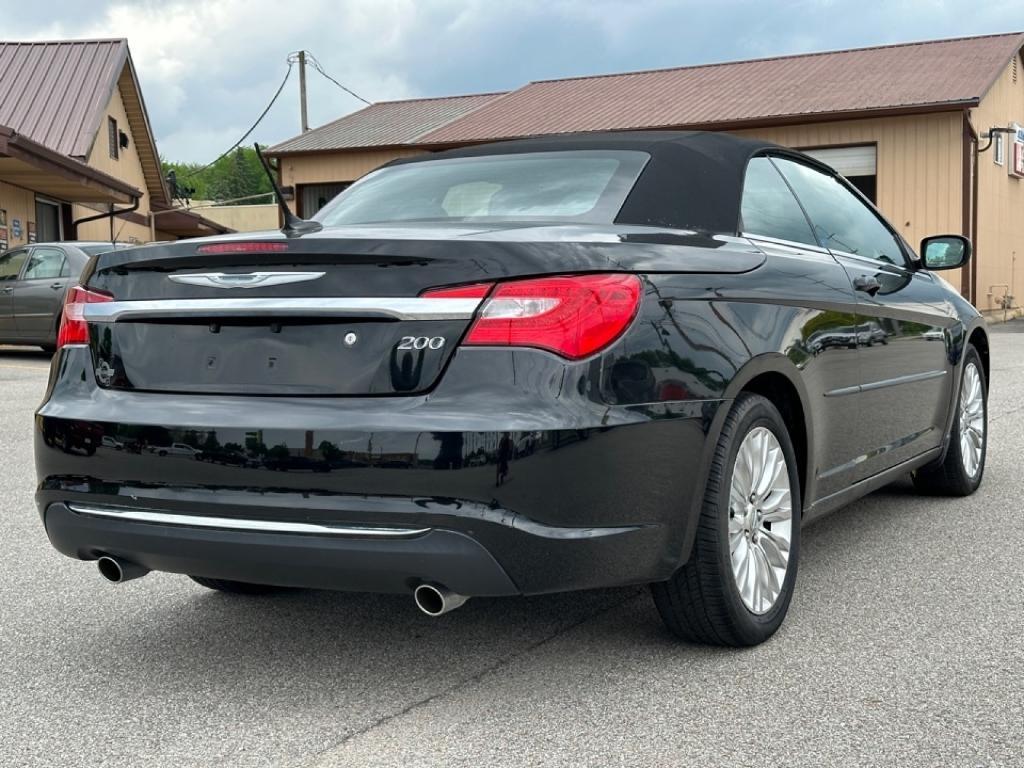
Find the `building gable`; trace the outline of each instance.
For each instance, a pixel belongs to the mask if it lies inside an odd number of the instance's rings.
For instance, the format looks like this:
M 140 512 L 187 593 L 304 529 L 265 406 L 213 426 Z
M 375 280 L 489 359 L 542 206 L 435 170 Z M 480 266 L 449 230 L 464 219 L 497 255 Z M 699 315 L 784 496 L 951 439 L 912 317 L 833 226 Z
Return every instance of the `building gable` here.
M 155 144 L 128 46 L 125 39 L 29 42 L 0 42 L 0 124 L 59 154 L 83 160 L 94 157 L 97 142 L 106 143 L 106 113 L 116 92 L 120 93 L 131 134 L 137 142 L 138 154 L 144 169 L 144 186 L 155 201 L 169 202 Z

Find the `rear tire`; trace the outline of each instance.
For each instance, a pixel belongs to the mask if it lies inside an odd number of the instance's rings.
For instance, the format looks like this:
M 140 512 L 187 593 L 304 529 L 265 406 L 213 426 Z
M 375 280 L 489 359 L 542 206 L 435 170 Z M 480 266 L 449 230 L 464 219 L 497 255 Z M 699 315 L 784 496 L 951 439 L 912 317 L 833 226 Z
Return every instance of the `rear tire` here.
M 267 585 L 254 584 L 243 582 L 195 576 L 188 577 L 198 584 L 212 590 L 233 594 L 256 595 L 264 594 L 275 591 L 277 588 Z
M 797 572 L 800 533 L 801 497 L 795 452 L 785 423 L 775 406 L 763 396 L 744 392 L 734 401 L 719 437 L 705 490 L 695 541 L 688 561 L 668 581 L 651 585 L 655 604 L 666 625 L 678 637 L 693 642 L 733 646 L 753 646 L 766 640 L 779 628 L 788 610 Z M 751 461 L 754 456 L 764 457 L 762 462 Z
M 919 492 L 932 495 L 965 496 L 972 494 L 980 485 L 984 472 L 987 449 L 987 383 L 979 354 L 973 346 L 968 345 L 965 354 L 953 420 L 949 434 L 947 451 L 942 463 L 922 468 L 913 473 L 913 483 Z

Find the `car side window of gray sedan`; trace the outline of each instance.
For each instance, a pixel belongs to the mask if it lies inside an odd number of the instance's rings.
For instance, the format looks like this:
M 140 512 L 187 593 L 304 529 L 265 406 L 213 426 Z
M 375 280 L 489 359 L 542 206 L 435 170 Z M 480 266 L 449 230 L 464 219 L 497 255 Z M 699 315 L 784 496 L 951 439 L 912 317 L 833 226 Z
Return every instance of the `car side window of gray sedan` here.
M 804 164 L 782 158 L 773 158 L 774 162 L 789 182 L 810 218 L 820 245 L 830 250 L 854 255 L 901 266 L 906 266 L 906 259 L 896 237 L 874 212 L 839 180 L 828 174 Z
M 56 248 L 35 248 L 32 252 L 24 274 L 23 280 L 44 279 L 53 279 L 61 276 L 66 259 L 64 252 Z
M 10 251 L 0 256 L 0 281 L 10 281 L 17 280 L 28 252 L 25 248 L 20 250 Z
M 767 157 L 755 157 L 749 161 L 745 178 L 741 205 L 742 231 L 746 234 L 754 236 L 758 235 L 803 244 L 818 245 L 808 221 L 792 192 L 779 172 Z

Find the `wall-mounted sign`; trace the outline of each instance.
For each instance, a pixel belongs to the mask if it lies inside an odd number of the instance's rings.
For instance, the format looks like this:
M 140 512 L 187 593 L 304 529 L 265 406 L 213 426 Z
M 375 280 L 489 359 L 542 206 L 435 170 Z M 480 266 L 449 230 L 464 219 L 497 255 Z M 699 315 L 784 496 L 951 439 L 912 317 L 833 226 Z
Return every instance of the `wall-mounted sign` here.
M 31 244 L 36 242 L 36 231 L 35 222 L 28 221 L 27 223 L 28 243 Z
M 22 238 L 22 225 L 21 220 L 17 218 L 13 218 L 11 221 L 11 232 L 14 240 L 19 240 Z

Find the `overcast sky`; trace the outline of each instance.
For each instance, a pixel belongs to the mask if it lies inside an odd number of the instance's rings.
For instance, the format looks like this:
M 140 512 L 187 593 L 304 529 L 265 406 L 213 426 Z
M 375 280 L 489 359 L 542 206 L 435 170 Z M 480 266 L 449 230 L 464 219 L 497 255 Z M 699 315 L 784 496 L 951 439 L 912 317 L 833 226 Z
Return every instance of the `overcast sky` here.
M 330 75 L 370 101 L 510 89 L 531 80 L 682 65 L 964 35 L 1013 31 L 1024 29 L 1024 1 L 930 0 L 791 0 L 785 3 L 768 0 L 443 0 L 202 0 L 195 2 L 132 0 L 49 0 L 39 3 L 0 0 L 3 39 L 127 37 L 162 156 L 177 161 L 209 161 L 237 140 L 263 110 L 286 72 L 288 53 L 303 48 L 313 53 Z M 252 137 L 262 143 L 276 143 L 299 132 L 298 79 L 295 71 L 276 105 Z M 363 106 L 318 74 L 309 72 L 309 115 L 313 127 Z

